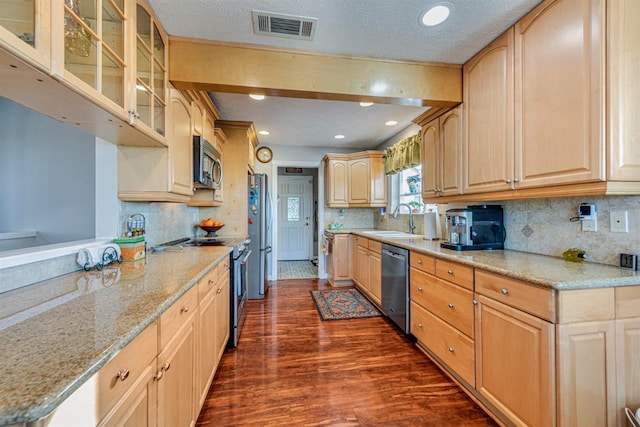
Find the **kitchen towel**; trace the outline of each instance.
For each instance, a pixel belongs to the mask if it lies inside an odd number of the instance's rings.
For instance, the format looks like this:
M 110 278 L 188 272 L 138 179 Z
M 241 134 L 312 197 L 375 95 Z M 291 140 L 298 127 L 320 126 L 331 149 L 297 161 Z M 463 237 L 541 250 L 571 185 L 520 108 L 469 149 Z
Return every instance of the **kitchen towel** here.
M 78 264 L 86 270 L 98 266 L 99 268 L 112 262 L 113 261 L 121 259 L 121 250 L 119 246 L 115 244 L 103 244 L 105 245 L 94 246 L 82 249 L 78 253 L 76 261 Z

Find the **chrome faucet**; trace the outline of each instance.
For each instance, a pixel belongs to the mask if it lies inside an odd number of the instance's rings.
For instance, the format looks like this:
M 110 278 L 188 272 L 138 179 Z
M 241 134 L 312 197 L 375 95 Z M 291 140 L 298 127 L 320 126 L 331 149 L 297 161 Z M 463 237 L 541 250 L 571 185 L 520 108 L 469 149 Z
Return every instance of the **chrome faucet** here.
M 404 203 L 399 203 L 393 212 L 393 218 L 396 218 L 398 214 L 400 207 L 404 206 L 408 208 L 409 214 L 409 233 L 414 235 L 415 231 L 415 225 L 414 225 L 412 209 L 408 204 Z

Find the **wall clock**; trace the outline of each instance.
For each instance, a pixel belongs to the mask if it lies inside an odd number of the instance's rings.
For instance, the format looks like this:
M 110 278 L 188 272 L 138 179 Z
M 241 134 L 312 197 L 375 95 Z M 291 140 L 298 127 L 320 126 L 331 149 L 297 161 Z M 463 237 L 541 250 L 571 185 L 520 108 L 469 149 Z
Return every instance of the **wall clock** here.
M 265 146 L 258 148 L 256 152 L 256 156 L 259 161 L 263 163 L 267 163 L 271 161 L 273 155 L 271 149 Z

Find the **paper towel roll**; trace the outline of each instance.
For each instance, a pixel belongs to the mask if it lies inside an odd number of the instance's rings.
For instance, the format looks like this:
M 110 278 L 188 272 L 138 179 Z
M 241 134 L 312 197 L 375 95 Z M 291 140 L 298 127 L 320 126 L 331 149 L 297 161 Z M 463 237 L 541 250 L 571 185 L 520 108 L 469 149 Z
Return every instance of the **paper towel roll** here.
M 426 212 L 424 215 L 424 229 L 423 238 L 426 240 L 439 240 L 441 237 L 441 230 L 439 216 L 437 212 Z

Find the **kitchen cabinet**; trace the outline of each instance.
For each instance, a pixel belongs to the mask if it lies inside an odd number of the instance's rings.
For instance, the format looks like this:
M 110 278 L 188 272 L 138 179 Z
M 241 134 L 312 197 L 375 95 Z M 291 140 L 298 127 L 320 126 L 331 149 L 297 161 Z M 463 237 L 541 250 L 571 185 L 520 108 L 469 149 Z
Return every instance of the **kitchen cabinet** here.
M 332 286 L 343 286 L 353 284 L 351 278 L 352 274 L 351 259 L 351 238 L 350 234 L 336 234 L 327 232 L 326 237 L 328 241 L 328 254 L 326 258 L 327 274 L 327 279 Z
M 410 331 L 424 348 L 441 363 L 447 366 L 457 377 L 473 387 L 475 383 L 474 346 L 473 268 L 446 261 L 412 251 L 410 257 L 410 296 L 411 302 L 410 319 Z
M 196 320 L 198 305 L 198 298 L 197 287 L 193 287 L 160 316 L 160 351 L 158 355 L 158 407 L 157 418 L 159 426 L 194 426 L 197 416 L 197 403 L 195 394 L 196 374 L 195 366 L 196 354 Z
M 118 147 L 118 196 L 121 200 L 130 201 L 165 202 L 188 202 L 193 193 L 191 104 L 177 89 L 170 89 L 169 111 L 170 115 L 168 135 L 169 148 Z
M 387 180 L 384 171 L 384 153 L 380 151 L 366 151 L 350 154 L 326 154 L 323 159 L 325 163 L 325 173 L 326 205 L 331 208 L 352 207 L 384 207 L 387 203 Z
M 351 273 L 353 282 L 356 284 L 360 283 L 359 264 L 358 259 L 359 241 L 364 238 L 355 235 L 351 235 Z
M 198 322 L 198 351 L 196 396 L 198 406 L 202 408 L 219 362 L 226 347 L 230 332 L 229 325 L 229 303 L 230 299 L 229 290 L 229 261 L 227 260 L 213 269 L 198 282 L 198 297 L 199 301 Z
M 640 16 L 640 6 L 634 2 L 616 0 L 608 2 L 593 0 L 545 0 L 463 66 L 464 97 L 463 195 L 447 197 L 448 202 L 577 196 L 607 194 L 640 194 L 640 148 L 633 141 L 640 125 L 633 119 L 640 94 L 640 87 L 636 77 L 640 71 L 640 62 L 632 59 L 634 50 L 640 42 L 640 32 L 634 24 Z M 567 34 L 574 34 L 570 42 L 558 43 Z M 436 201 L 432 194 L 427 201 Z
M 463 150 L 463 193 L 469 193 L 510 190 L 515 173 L 514 142 L 514 30 L 511 28 L 486 47 L 463 66 L 464 127 Z
M 613 409 L 620 413 L 618 425 L 624 426 L 624 418 L 621 414 L 621 409 L 627 407 L 636 409 L 640 407 L 640 390 L 637 385 L 640 384 L 640 371 L 637 366 L 640 366 L 640 314 L 636 308 L 636 317 L 628 319 L 620 319 L 615 321 L 616 345 L 616 362 L 617 402 Z M 636 287 L 637 295 L 640 295 L 640 288 Z M 612 394 L 607 397 L 611 398 Z
M 422 126 L 421 162 L 423 166 L 422 189 L 422 198 L 429 198 L 459 194 L 462 190 L 462 107 L 457 107 L 450 111 Z
M 219 235 L 238 236 L 246 235 L 248 231 L 247 224 L 248 201 L 247 194 L 247 177 L 250 172 L 249 165 L 249 150 L 251 146 L 256 147 L 259 143 L 253 122 L 217 120 L 216 124 L 227 138 L 224 147 L 224 175 L 223 179 L 224 201 L 219 209 L 220 217 L 226 218 L 225 225 L 218 233 Z
M 361 237 L 358 237 L 356 250 L 357 264 L 356 263 L 358 281 L 356 283 L 357 287 L 364 292 L 369 299 L 379 306 L 381 305 L 381 287 L 382 279 L 381 242 L 374 240 Z
M 329 157 L 325 157 L 325 202 L 328 207 L 337 208 L 348 207 L 349 203 L 348 196 L 348 161 L 345 156 L 339 155 Z
M 0 47 L 41 70 L 48 71 L 51 66 L 51 0 L 16 1 L 12 0 L 2 0 L 0 4 Z

